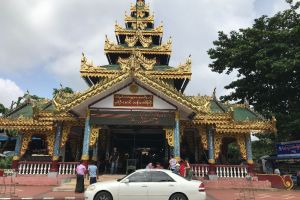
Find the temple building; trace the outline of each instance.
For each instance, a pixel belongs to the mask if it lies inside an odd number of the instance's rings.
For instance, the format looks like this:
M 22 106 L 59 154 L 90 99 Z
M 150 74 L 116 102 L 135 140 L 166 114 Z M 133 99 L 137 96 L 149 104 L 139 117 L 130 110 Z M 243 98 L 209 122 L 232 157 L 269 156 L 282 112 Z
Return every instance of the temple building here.
M 37 159 L 50 159 L 52 172 L 58 171 L 58 161 L 69 162 L 94 160 L 106 163 L 114 147 L 118 148 L 120 169 L 123 170 L 127 159 L 135 159 L 137 168 L 144 168 L 148 162 L 154 162 L 167 163 L 170 156 L 189 158 L 191 163 L 206 163 L 211 165 L 227 163 L 228 144 L 235 143 L 240 153 L 240 160 L 252 165 L 251 133 L 262 134 L 276 132 L 276 119 L 266 119 L 253 110 L 248 104 L 233 104 L 220 102 L 216 96 L 215 92 L 210 96 L 187 96 L 184 92 L 192 76 L 191 69 L 192 65 L 191 56 L 178 66 L 169 66 L 172 50 L 172 39 L 163 40 L 163 25 L 154 26 L 154 17 L 150 12 L 149 5 L 143 0 L 139 0 L 130 6 L 130 14 L 125 16 L 125 28 L 119 24 L 115 24 L 116 43 L 106 37 L 104 49 L 109 64 L 97 66 L 83 54 L 81 60 L 81 76 L 88 85 L 88 89 L 81 92 L 69 93 L 62 90 L 51 100 L 35 98 L 31 94 L 26 94 L 21 102 L 0 119 L 0 130 L 9 131 L 13 130 L 18 132 L 13 167 L 17 168 L 19 161 Z

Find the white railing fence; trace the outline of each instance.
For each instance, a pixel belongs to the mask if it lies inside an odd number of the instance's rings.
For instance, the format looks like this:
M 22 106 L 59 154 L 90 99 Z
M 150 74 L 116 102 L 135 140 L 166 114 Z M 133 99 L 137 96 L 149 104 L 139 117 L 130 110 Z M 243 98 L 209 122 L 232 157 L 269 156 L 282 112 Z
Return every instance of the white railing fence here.
M 29 162 L 23 161 L 25 162 L 19 162 L 18 169 L 18 173 L 20 174 L 24 174 L 41 175 L 48 174 L 50 170 L 51 164 L 51 162 Z
M 80 162 L 60 162 L 59 165 L 59 169 L 58 171 L 60 175 L 75 175 L 76 173 L 76 168 L 79 163 Z

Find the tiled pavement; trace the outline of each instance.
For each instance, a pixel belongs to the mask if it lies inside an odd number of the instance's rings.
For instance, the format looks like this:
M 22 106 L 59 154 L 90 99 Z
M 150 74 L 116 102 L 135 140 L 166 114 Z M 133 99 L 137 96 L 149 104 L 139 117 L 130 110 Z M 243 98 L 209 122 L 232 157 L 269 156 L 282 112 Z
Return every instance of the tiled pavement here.
M 207 189 L 207 200 L 248 200 L 252 199 L 259 200 L 300 200 L 300 191 L 288 191 L 284 190 L 268 191 L 245 191 L 225 189 L 221 190 L 215 189 Z M 19 199 L 23 198 L 30 199 L 83 199 L 83 194 L 80 194 L 72 192 L 53 192 L 53 186 L 19 186 L 16 190 L 16 196 L 10 196 L 7 192 L 6 195 L 0 194 L 0 200 L 9 199 Z
M 275 190 L 273 191 L 255 190 L 257 191 L 247 190 L 237 190 L 227 189 L 223 190 L 213 189 L 209 190 L 208 188 L 207 193 L 212 199 L 219 200 L 248 200 L 252 199 L 259 200 L 299 200 L 300 198 L 300 191 Z
M 19 199 L 23 198 L 30 199 L 83 199 L 83 194 L 79 194 L 74 192 L 75 183 L 75 179 L 69 179 L 69 181 L 62 181 L 66 183 L 58 187 L 53 185 L 35 184 L 35 186 L 24 186 L 18 185 L 16 186 L 15 195 L 10 195 L 10 189 L 8 186 L 4 195 L 1 187 L 0 190 L 0 200 L 9 199 Z M 246 200 L 250 199 L 261 200 L 300 200 L 300 190 L 295 191 L 277 190 L 274 189 L 270 190 L 252 190 L 230 189 L 216 189 L 213 187 L 207 187 L 207 200 Z M 113 178 L 110 176 L 101 176 L 100 181 L 110 180 Z M 114 176 L 113 179 L 121 178 L 119 176 Z M 41 176 L 39 180 L 43 179 Z M 86 180 L 86 186 L 88 183 Z

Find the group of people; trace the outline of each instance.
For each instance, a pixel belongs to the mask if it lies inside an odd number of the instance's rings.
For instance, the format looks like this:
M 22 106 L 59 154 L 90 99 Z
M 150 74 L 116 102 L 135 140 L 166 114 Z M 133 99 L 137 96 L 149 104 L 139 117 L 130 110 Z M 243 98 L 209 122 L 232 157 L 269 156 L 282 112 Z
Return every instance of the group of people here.
M 77 176 L 75 192 L 79 193 L 83 193 L 84 191 L 84 179 L 85 175 L 88 175 L 90 183 L 91 184 L 96 183 L 98 178 L 98 169 L 95 161 L 91 161 L 86 169 L 86 165 L 85 167 L 84 163 L 80 163 L 76 168 L 76 172 Z
M 180 158 L 179 161 L 172 156 L 171 157 L 169 161 L 169 168 L 172 172 L 177 174 L 183 177 L 192 178 L 192 171 L 188 159 L 184 159 Z

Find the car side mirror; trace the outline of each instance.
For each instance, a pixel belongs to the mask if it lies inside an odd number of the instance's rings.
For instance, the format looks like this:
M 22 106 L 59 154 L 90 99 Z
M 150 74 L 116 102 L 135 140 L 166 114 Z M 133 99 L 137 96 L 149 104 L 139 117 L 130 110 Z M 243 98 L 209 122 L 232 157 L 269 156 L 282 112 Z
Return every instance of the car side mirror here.
M 125 183 L 129 183 L 130 182 L 129 179 L 125 179 L 121 182 Z

